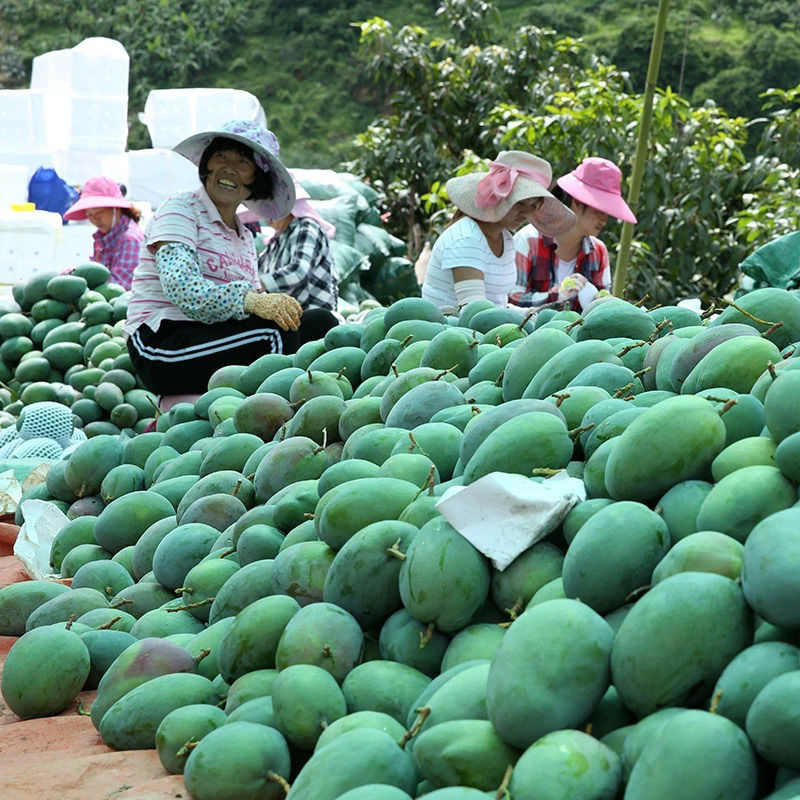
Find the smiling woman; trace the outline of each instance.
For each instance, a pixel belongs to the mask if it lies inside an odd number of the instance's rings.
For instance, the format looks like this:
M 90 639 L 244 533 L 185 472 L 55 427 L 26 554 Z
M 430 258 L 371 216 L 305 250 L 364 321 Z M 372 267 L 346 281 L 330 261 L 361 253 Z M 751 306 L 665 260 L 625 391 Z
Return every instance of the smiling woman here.
M 260 219 L 275 219 L 288 213 L 296 200 L 292 180 L 279 158 L 278 140 L 268 129 L 249 121 L 231 121 L 218 130 L 197 134 L 179 143 L 174 149 L 197 165 L 201 185 L 197 190 L 172 197 L 159 207 L 146 233 L 140 261 L 135 271 L 125 330 L 131 359 L 145 386 L 162 395 L 204 392 L 211 374 L 227 364 L 248 364 L 265 353 L 293 353 L 303 342 L 322 337 L 338 320 L 328 309 L 302 310 L 300 304 L 286 293 L 261 293 L 253 236 L 236 215 L 241 202 Z

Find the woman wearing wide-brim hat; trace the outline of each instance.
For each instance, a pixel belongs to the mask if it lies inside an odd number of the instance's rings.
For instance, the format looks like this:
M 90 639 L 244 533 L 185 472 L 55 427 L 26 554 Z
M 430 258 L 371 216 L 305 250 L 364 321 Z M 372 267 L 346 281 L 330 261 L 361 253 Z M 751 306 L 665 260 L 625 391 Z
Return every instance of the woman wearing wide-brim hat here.
M 93 234 L 93 247 L 92 260 L 108 267 L 110 275 L 109 280 L 120 285 L 126 290 L 130 289 L 133 272 L 138 263 L 144 233 L 138 224 L 142 214 L 123 195 L 120 185 L 112 179 L 104 176 L 89 178 L 83 185 L 80 197 L 63 215 L 66 220 L 89 220 L 97 229 Z
M 548 189 L 552 176 L 550 164 L 539 157 L 520 151 L 502 151 L 491 164 L 488 171 L 479 171 L 450 179 L 446 185 L 449 196 L 457 211 L 450 223 L 434 244 L 422 289 L 422 296 L 444 309 L 457 309 L 476 299 L 486 298 L 499 306 L 505 306 L 516 283 L 515 253 L 512 232 L 526 221 L 533 221 L 540 228 L 557 236 L 574 226 L 574 214 L 552 195 Z
M 611 271 L 608 250 L 599 236 L 611 216 L 634 224 L 638 220 L 621 196 L 621 171 L 611 160 L 598 157 L 587 157 L 573 170 L 558 179 L 556 193 L 575 214 L 575 223 L 569 231 L 554 236 L 536 226 L 527 226 L 517 233 L 515 238 L 518 285 L 511 297 L 513 303 L 523 306 L 538 306 L 550 302 L 567 301 L 575 310 L 584 309 L 600 292 L 611 288 Z
M 338 322 L 331 312 L 318 308 L 304 313 L 295 299 L 284 293 L 262 293 L 253 236 L 236 215 L 241 202 L 260 219 L 275 219 L 288 213 L 296 200 L 292 179 L 279 158 L 278 140 L 267 128 L 250 121 L 229 121 L 220 129 L 190 136 L 173 149 L 197 165 L 201 187 L 168 199 L 158 208 L 147 230 L 140 262 L 135 271 L 125 330 L 131 359 L 145 386 L 157 393 L 166 395 L 205 392 L 209 378 L 218 368 L 232 364 L 247 364 L 267 353 L 294 353 L 303 342 L 319 338 Z
M 274 233 L 259 256 L 260 275 L 262 284 L 267 291 L 285 292 L 295 298 L 303 308 L 326 308 L 333 312 L 337 309 L 338 289 L 329 239 L 335 236 L 336 227 L 325 220 L 309 202 L 310 194 L 295 180 L 296 201 L 290 212 L 281 218 L 269 221 Z

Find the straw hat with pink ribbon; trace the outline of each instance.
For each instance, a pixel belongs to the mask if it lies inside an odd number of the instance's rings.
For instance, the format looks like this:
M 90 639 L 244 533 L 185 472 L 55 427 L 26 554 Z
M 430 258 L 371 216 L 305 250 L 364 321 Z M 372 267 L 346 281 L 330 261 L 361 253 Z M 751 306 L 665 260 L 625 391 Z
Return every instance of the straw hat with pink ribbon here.
M 557 185 L 573 198 L 582 203 L 626 222 L 636 223 L 637 219 L 621 195 L 621 171 L 611 160 L 598 157 L 587 157 L 574 170 L 557 180 Z
M 527 215 L 539 231 L 548 236 L 558 236 L 569 230 L 575 223 L 575 215 L 549 192 L 548 188 L 552 180 L 552 170 L 548 161 L 521 151 L 502 151 L 490 164 L 489 171 L 479 171 L 447 180 L 446 187 L 450 198 L 454 205 L 466 215 L 480 221 L 493 223 L 501 220 L 518 201 L 539 197 L 544 200 L 539 208 Z

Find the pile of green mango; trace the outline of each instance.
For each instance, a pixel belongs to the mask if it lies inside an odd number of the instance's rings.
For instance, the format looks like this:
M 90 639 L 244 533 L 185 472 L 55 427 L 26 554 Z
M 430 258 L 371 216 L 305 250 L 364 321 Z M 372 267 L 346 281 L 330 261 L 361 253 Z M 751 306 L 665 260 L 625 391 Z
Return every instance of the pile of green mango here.
M 34 580 L 0 589 L 0 634 L 20 637 L 8 655 L 0 687 L 7 706 L 23 719 L 70 709 L 81 689 L 97 689 L 90 716 L 105 743 L 115 749 L 155 748 L 167 771 L 181 774 L 195 800 L 283 798 L 290 800 L 474 800 L 750 800 L 800 797 L 800 369 L 800 296 L 783 290 L 760 288 L 709 320 L 676 305 L 649 310 L 615 298 L 597 300 L 583 312 L 544 310 L 534 317 L 477 300 L 452 317 L 419 298 L 407 298 L 335 328 L 290 356 L 274 354 L 217 371 L 196 403 L 180 403 L 156 418 L 155 430 L 128 437 L 100 432 L 82 444 L 26 495 L 59 503 L 71 517 L 52 542 L 51 564 L 72 586 Z M 442 517 L 436 506 L 443 493 L 499 470 L 543 483 L 562 471 L 584 480 L 587 493 L 555 530 L 500 571 Z
M 42 401 L 56 401 L 72 408 L 75 424 L 90 437 L 100 434 L 139 433 L 152 423 L 156 412 L 156 396 L 147 391 L 135 374 L 122 334 L 128 307 L 128 293 L 119 285 L 109 281 L 109 270 L 103 264 L 88 262 L 74 268 L 70 273 L 41 272 L 27 282 L 13 287 L 13 297 L 0 303 L 0 399 L 3 413 L 0 424 L 13 422 L 25 406 Z

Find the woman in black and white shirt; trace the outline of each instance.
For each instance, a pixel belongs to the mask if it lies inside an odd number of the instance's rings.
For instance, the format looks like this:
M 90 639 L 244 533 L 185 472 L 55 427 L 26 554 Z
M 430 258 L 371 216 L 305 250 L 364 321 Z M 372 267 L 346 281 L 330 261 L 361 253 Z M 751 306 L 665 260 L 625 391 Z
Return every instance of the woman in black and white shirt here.
M 278 220 L 270 221 L 275 233 L 259 258 L 259 273 L 262 284 L 267 292 L 283 292 L 295 298 L 303 308 L 323 308 L 336 312 L 338 292 L 329 240 L 335 233 L 335 227 L 326 221 L 321 216 L 309 203 L 309 194 L 295 181 L 296 201 L 290 213 Z

